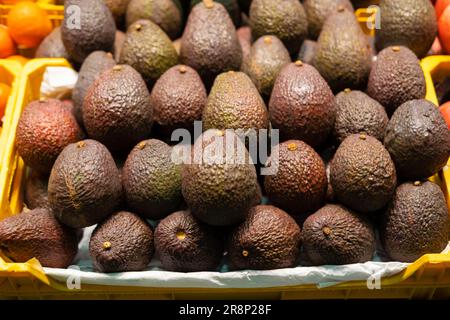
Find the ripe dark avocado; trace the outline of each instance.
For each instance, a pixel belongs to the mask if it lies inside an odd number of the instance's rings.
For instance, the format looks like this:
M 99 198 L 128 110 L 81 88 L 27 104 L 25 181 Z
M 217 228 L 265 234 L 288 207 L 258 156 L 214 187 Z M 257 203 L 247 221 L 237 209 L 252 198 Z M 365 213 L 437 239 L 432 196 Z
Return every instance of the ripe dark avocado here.
M 273 206 L 265 205 L 259 205 L 251 209 L 244 222 L 235 228 L 231 234 L 228 246 L 228 253 L 230 268 L 236 270 L 245 269 L 264 270 L 294 267 L 299 256 L 301 237 L 300 228 L 292 217 L 282 210 Z
M 83 121 L 87 132 L 91 138 L 99 141 L 106 145 L 111 152 L 116 153 L 127 152 L 140 141 L 148 137 L 150 133 L 153 121 L 153 109 L 150 103 L 150 95 L 145 83 L 140 74 L 134 69 L 127 65 L 117 65 L 111 69 L 104 71 L 93 83 L 86 94 L 83 105 Z
M 153 88 L 151 93 L 150 102 L 154 110 L 154 120 L 169 137 L 175 129 L 182 128 L 192 130 L 194 121 L 201 120 L 203 111 L 207 101 L 207 95 L 205 87 L 200 77 L 196 71 L 189 66 L 181 65 L 177 65 L 168 70 L 158 79 Z
M 248 75 L 255 85 L 260 93 L 264 97 L 270 97 L 276 78 L 283 67 L 292 61 L 291 60 L 289 53 L 280 40 L 275 36 L 264 36 L 255 41 L 247 58 L 241 69 Z
M 184 164 L 182 171 L 182 193 L 187 204 L 194 216 L 208 224 L 216 226 L 227 226 L 242 221 L 254 202 L 258 190 L 258 186 L 255 166 L 251 162 L 250 156 L 240 138 L 231 131 L 223 131 L 212 129 L 204 132 L 197 140 L 192 151 L 193 158 L 190 164 Z
M 272 156 L 268 158 L 268 163 L 278 169 L 274 175 L 269 175 L 265 176 L 264 183 L 266 193 L 268 198 L 276 205 L 291 214 L 296 215 L 314 212 L 324 204 L 327 188 L 327 180 L 325 168 L 325 164 L 317 153 L 309 146 L 303 142 L 298 140 L 290 140 L 277 145 L 272 150 Z
M 70 57 L 62 41 L 61 34 L 61 27 L 56 27 L 40 44 L 36 51 L 35 58 L 64 58 L 70 61 Z
M 56 159 L 65 146 L 69 144 L 83 139 L 84 135 L 75 118 L 72 113 L 68 109 L 64 107 L 61 101 L 54 99 L 43 99 L 41 100 L 32 102 L 26 106 L 21 116 L 17 127 L 15 143 L 18 153 L 23 159 L 26 165 L 37 171 L 45 174 L 49 173 Z
M 449 222 L 448 211 L 444 196 L 439 186 L 429 181 L 423 182 L 408 182 L 403 184 L 398 187 L 391 203 L 383 218 L 380 230 L 381 232 L 381 238 L 384 248 L 391 259 L 404 262 L 412 262 L 419 258 L 424 254 L 437 253 L 441 253 L 448 244 L 448 232 Z
M 339 143 L 343 141 L 347 137 L 352 134 L 364 133 L 378 139 L 378 140 L 383 141 L 386 127 L 388 123 L 389 119 L 383 106 L 363 92 L 359 91 L 352 91 L 347 89 L 336 96 L 336 118 L 333 132 L 334 136 Z
M 354 134 L 346 138 L 339 147 L 331 163 L 330 172 L 331 183 L 335 195 L 340 202 L 350 208 L 362 213 L 373 212 L 383 208 L 390 200 L 395 190 L 397 181 L 395 166 L 389 154 L 382 144 L 376 138 L 363 134 Z
M 133 213 L 122 211 L 114 214 L 98 225 L 93 232 L 89 244 L 89 251 L 95 269 L 101 272 L 109 273 L 113 272 L 140 271 L 146 268 L 152 259 L 154 251 L 154 241 L 153 232 L 150 226 L 144 219 Z
M 75 113 L 78 123 L 83 123 L 83 119 L 82 110 L 83 102 L 87 92 L 90 87 L 103 71 L 105 71 L 115 66 L 116 64 L 114 59 L 111 53 L 107 53 L 103 51 L 93 51 L 84 61 L 79 72 L 77 81 L 74 88 L 72 92 L 72 97 L 74 104 L 75 109 Z
M 43 175 L 36 172 L 32 171 L 26 180 L 25 184 L 24 197 L 24 201 L 28 209 L 45 208 L 50 208 L 48 200 L 48 175 Z
M 307 218 L 303 225 L 302 237 L 303 247 L 307 256 L 314 265 L 338 265 L 358 263 L 363 263 L 371 260 L 376 247 L 375 236 L 373 226 L 363 217 L 349 210 L 342 206 L 329 204 L 325 206 Z
M 192 67 L 199 73 L 208 89 L 212 86 L 214 80 L 217 75 L 223 72 L 231 70 L 239 70 L 242 62 L 242 50 L 237 37 L 235 28 L 226 10 L 222 4 L 211 1 L 206 1 L 196 5 L 191 11 L 182 38 L 180 56 L 181 62 Z
M 188 211 L 180 211 L 171 214 L 160 222 L 156 228 L 155 233 L 155 247 L 162 264 L 163 269 L 170 271 L 183 272 L 214 271 L 219 266 L 223 253 L 223 249 L 222 240 L 216 230 L 198 220 Z
M 56 217 L 63 223 L 74 228 L 81 228 L 93 225 L 101 221 L 113 212 L 120 203 L 122 195 L 122 186 L 119 176 L 119 172 L 111 155 L 105 146 L 94 140 L 84 140 L 68 145 L 59 155 L 51 172 L 48 185 L 48 196 L 50 205 Z
M 242 72 L 229 71 L 225 73 L 220 74 L 216 79 L 209 95 L 207 103 L 204 109 L 202 118 L 204 130 L 213 129 L 245 129 L 243 130 L 253 129 L 257 130 L 262 129 L 267 129 L 269 125 L 268 120 L 268 113 L 264 102 L 255 86 L 247 75 Z
M 419 61 L 412 51 L 405 47 L 396 46 L 386 48 L 379 53 L 370 73 L 367 90 L 368 94 L 384 106 L 389 115 L 392 115 L 397 108 L 402 104 L 410 100 L 424 98 L 426 93 L 426 87 L 424 75 Z
M 49 209 L 41 208 L 36 209 L 6 218 L 0 222 L 0 249 L 2 253 L 13 261 L 19 263 L 23 263 L 33 258 L 37 258 L 42 266 L 54 268 L 67 268 L 72 262 L 78 250 L 78 244 L 75 230 L 60 224 Z
M 143 19 L 151 21 L 160 27 L 171 39 L 175 39 L 181 35 L 183 24 L 183 12 L 181 7 L 177 6 L 176 1 L 170 0 L 131 0 L 127 8 L 126 19 L 127 28 L 137 21 Z
M 119 31 L 116 31 L 114 46 L 114 58 L 116 62 L 119 61 L 123 45 L 126 39 L 126 35 L 124 32 L 117 30 Z
M 150 89 L 156 80 L 167 70 L 178 63 L 178 55 L 170 39 L 159 26 L 149 20 L 138 20 L 128 28 L 125 41 L 122 48 L 120 60 L 120 64 L 128 64 L 140 73 Z
M 450 133 L 444 120 L 437 107 L 432 103 L 426 100 L 413 100 L 405 103 L 398 108 L 390 120 L 387 126 L 384 144 L 391 155 L 395 163 L 399 177 L 413 180 L 418 179 L 427 178 L 433 175 L 443 168 L 447 162 L 450 155 Z
M 242 71 L 243 66 L 248 58 L 250 54 L 252 43 L 252 39 L 251 28 L 248 26 L 243 26 L 236 30 L 239 43 L 240 43 L 242 51 L 242 62 L 240 70 Z
M 113 16 L 103 0 L 66 0 L 65 7 L 64 19 L 62 23 L 61 30 L 62 40 L 67 51 L 72 59 L 81 64 L 88 55 L 94 51 L 99 50 L 109 52 L 113 50 L 116 28 Z M 79 8 L 79 26 L 74 25 L 74 13 L 73 8 Z
M 408 47 L 420 58 L 424 57 L 431 47 L 437 33 L 437 20 L 434 8 L 432 4 L 429 0 L 381 0 L 379 6 L 381 28 L 375 34 L 376 46 L 379 51 L 389 46 L 400 45 Z
M 305 0 L 303 4 L 308 20 L 308 31 L 310 39 L 317 39 L 319 36 L 322 29 L 323 25 L 332 12 L 335 12 L 340 6 L 349 10 L 353 12 L 354 10 L 352 4 L 349 0 Z
M 125 20 L 125 16 L 127 9 L 130 0 L 103 0 L 111 12 L 114 19 L 117 27 L 121 29 L 124 24 Z
M 123 168 L 122 175 L 123 186 L 127 202 L 131 209 L 135 212 L 146 218 L 154 220 L 162 219 L 177 209 L 180 205 L 182 201 L 181 186 L 181 166 L 174 163 L 171 158 L 172 148 L 164 142 L 154 139 L 141 142 L 132 150 L 127 159 Z
M 305 63 L 310 64 L 312 64 L 314 59 L 315 53 L 317 49 L 317 42 L 315 41 L 310 40 L 306 39 L 303 43 L 301 47 L 298 55 L 298 59 Z
M 372 60 L 372 51 L 370 45 L 366 36 L 363 32 L 353 12 L 346 9 L 340 6 L 326 21 L 320 34 L 318 41 L 313 64 L 328 83 L 335 93 L 340 92 L 346 88 L 357 89 L 365 89 L 371 68 Z
M 241 24 L 241 13 L 239 5 L 237 0 L 215 0 L 215 2 L 222 4 L 228 12 L 236 28 L 238 28 Z M 192 8 L 197 4 L 203 1 L 204 0 L 191 0 L 191 8 Z
M 281 71 L 276 79 L 269 104 L 269 113 L 272 127 L 280 130 L 280 137 L 281 141 L 292 139 L 301 140 L 313 147 L 316 147 L 324 143 L 332 129 L 335 119 L 335 98 L 330 88 L 326 82 L 315 68 L 298 60 L 297 62 L 286 65 Z
M 291 55 L 297 55 L 303 40 L 306 39 L 308 32 L 308 25 L 306 13 L 300 1 L 296 0 L 285 0 L 281 1 L 265 0 L 253 0 L 250 7 L 249 17 L 254 39 L 257 39 L 265 35 L 275 35 L 281 40 L 289 51 Z

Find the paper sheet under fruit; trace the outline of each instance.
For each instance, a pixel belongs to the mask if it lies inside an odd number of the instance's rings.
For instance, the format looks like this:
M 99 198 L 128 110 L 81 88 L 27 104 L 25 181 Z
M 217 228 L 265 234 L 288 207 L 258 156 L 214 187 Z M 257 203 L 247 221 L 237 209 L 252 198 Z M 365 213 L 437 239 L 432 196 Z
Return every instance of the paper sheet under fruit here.
M 88 248 L 89 240 L 93 227 L 85 229 L 84 238 L 80 243 L 79 253 L 77 257 L 77 264 L 67 269 L 44 268 L 47 275 L 61 282 L 73 282 L 76 278 L 83 289 L 83 284 L 150 287 L 183 288 L 259 288 L 313 284 L 320 288 L 335 285 L 342 282 L 359 280 L 368 281 L 372 285 L 376 284 L 376 279 L 397 274 L 407 267 L 408 263 L 374 261 L 361 264 L 346 265 L 342 266 L 300 267 L 265 271 L 251 271 L 223 272 L 227 270 L 226 265 L 222 266 L 222 272 L 204 272 L 186 273 L 168 272 L 161 269 L 159 261 L 154 260 L 146 271 L 106 274 L 95 272 L 89 258 Z M 376 256 L 375 261 L 380 259 Z

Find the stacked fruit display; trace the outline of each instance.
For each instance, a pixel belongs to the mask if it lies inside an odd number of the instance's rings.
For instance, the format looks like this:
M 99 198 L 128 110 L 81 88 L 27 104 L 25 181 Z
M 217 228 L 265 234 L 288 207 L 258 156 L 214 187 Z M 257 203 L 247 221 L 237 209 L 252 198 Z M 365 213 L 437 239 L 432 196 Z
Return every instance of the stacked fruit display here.
M 437 19 L 430 0 L 380 1 L 382 28 L 372 40 L 362 32 L 350 1 L 304 0 L 202 1 L 100 0 L 66 0 L 65 7 L 76 6 L 81 10 L 80 28 L 72 27 L 68 13 L 61 27 L 42 43 L 40 50 L 62 55 L 81 67 L 71 102 L 43 98 L 26 106 L 17 127 L 16 148 L 30 170 L 24 196 L 28 210 L 0 222 L 0 250 L 13 261 L 22 262 L 36 256 L 44 266 L 64 268 L 74 261 L 81 229 L 96 225 L 88 244 L 93 266 L 100 272 L 145 270 L 157 253 L 163 269 L 183 272 L 217 270 L 223 261 L 232 269 L 273 269 L 309 265 L 361 263 L 372 260 L 376 250 L 385 252 L 385 259 L 410 263 L 425 253 L 439 253 L 448 245 L 449 215 L 443 192 L 429 179 L 446 165 L 450 152 L 450 132 L 437 106 L 425 100 L 425 79 L 418 59 L 427 54 L 437 34 Z M 255 134 L 259 154 L 255 154 L 251 139 L 240 139 Z M 116 31 L 127 26 L 126 34 L 119 44 Z M 171 136 L 188 136 L 188 142 L 180 145 Z M 261 155 L 268 148 L 268 158 Z

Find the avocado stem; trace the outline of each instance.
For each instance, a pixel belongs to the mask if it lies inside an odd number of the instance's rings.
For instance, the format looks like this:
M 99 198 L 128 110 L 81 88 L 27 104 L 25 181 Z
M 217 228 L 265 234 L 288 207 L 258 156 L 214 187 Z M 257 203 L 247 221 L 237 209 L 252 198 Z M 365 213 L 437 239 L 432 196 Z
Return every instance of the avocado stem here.
M 121 65 L 117 65 L 113 67 L 112 70 L 115 71 L 121 71 L 122 70 L 122 66 Z
M 414 186 L 421 186 L 421 181 L 415 181 L 414 184 Z
M 225 135 L 224 131 L 222 130 L 217 130 L 216 133 L 217 136 L 221 137 Z
M 350 93 L 351 91 L 351 89 L 349 88 L 345 88 L 344 91 L 346 93 Z
M 360 134 L 359 139 L 364 140 L 366 140 L 366 135 L 364 134 Z
M 86 145 L 84 141 L 80 141 L 77 143 L 77 147 L 80 148 L 86 147 L 84 146 Z
M 323 230 L 324 235 L 329 236 L 331 233 L 331 228 L 328 227 L 328 226 L 324 226 L 326 227 L 323 227 L 322 232 Z
M 135 27 L 136 32 L 137 31 L 141 31 L 142 27 L 142 25 L 141 24 L 137 24 Z
M 250 254 L 249 253 L 247 250 L 243 250 L 242 253 L 243 256 L 246 257 Z
M 138 146 L 139 149 L 142 150 L 145 148 L 146 144 L 146 143 L 147 142 L 143 141 L 139 143 Z
M 187 72 L 187 70 L 185 66 L 180 66 L 178 70 L 179 70 L 179 72 L 183 74 Z
M 102 246 L 103 246 L 103 249 L 108 250 L 111 248 L 111 243 L 109 241 L 105 241 Z
M 186 233 L 182 230 L 180 230 L 176 232 L 176 235 L 177 239 L 182 240 L 184 240 L 186 237 Z
M 300 60 L 296 60 L 295 63 L 296 66 L 303 66 L 303 62 Z
M 272 40 L 270 36 L 265 36 L 264 39 L 264 43 L 269 44 L 273 43 L 272 42 Z
M 345 9 L 345 7 L 341 5 L 339 5 L 337 9 L 338 12 L 343 12 Z
M 211 9 L 209 8 L 213 8 L 214 4 L 214 1 L 212 0 L 203 0 L 203 2 L 206 8 Z
M 289 151 L 293 151 L 297 150 L 297 147 L 296 143 L 289 143 L 287 147 Z
M 392 51 L 395 52 L 399 52 L 400 51 L 400 47 L 396 46 L 394 46 L 393 48 L 392 46 Z
M 45 97 L 41 97 L 39 100 L 40 103 L 43 103 L 47 101 Z

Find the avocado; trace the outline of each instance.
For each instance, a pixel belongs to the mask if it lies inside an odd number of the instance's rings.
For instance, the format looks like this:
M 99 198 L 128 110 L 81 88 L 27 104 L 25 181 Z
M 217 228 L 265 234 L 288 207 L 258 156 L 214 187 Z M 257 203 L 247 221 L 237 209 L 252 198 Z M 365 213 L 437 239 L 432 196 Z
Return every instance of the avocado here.
M 128 28 L 125 41 L 122 48 L 120 60 L 120 64 L 128 64 L 140 73 L 150 89 L 156 80 L 167 70 L 178 63 L 178 55 L 170 39 L 159 26 L 148 20 L 138 20 Z
M 304 0 L 303 4 L 308 20 L 308 30 L 309 38 L 314 40 L 318 38 L 322 29 L 323 25 L 332 12 L 335 12 L 339 6 L 347 9 L 352 12 L 354 11 L 353 7 L 350 1 L 348 0 Z
M 352 134 L 364 133 L 373 137 L 383 142 L 386 127 L 388 123 L 389 119 L 383 106 L 363 92 L 347 89 L 336 96 L 336 118 L 333 133 L 336 140 L 340 143 L 347 137 Z
M 379 6 L 381 28 L 376 31 L 375 36 L 376 48 L 380 51 L 389 46 L 405 46 L 412 50 L 419 58 L 424 57 L 430 49 L 437 34 L 437 20 L 435 11 L 432 3 L 428 0 L 381 0 Z
M 182 171 L 182 194 L 188 206 L 195 217 L 208 224 L 215 226 L 227 226 L 242 221 L 253 203 L 258 191 L 258 187 L 256 171 L 249 154 L 238 136 L 232 130 L 224 131 L 211 129 L 204 132 L 196 141 L 193 148 L 191 163 L 183 164 Z
M 331 162 L 330 171 L 331 184 L 335 195 L 340 202 L 350 208 L 363 213 L 374 212 L 384 207 L 390 200 L 396 188 L 397 178 L 394 164 L 388 152 L 384 147 L 382 143 L 375 138 L 364 134 L 354 134 L 347 137 L 341 144 L 337 150 L 335 155 Z
M 181 186 L 181 166 L 176 164 L 171 160 L 172 148 L 163 142 L 155 139 L 140 142 L 133 150 L 132 150 L 127 159 L 123 168 L 122 177 L 122 181 L 127 203 L 133 211 L 148 219 L 157 220 L 165 217 L 176 210 L 180 205 L 182 201 Z
M 48 184 L 48 197 L 51 208 L 56 217 L 63 223 L 74 228 L 81 228 L 93 225 L 101 221 L 109 215 L 113 213 L 121 201 L 122 193 L 122 187 L 118 170 L 112 157 L 106 147 L 97 141 L 88 139 L 68 145 L 59 155 L 51 172 Z
M 433 175 L 443 168 L 446 164 L 450 155 L 450 133 L 444 120 L 437 107 L 427 100 L 412 100 L 403 104 L 397 109 L 387 125 L 384 144 L 391 155 L 395 163 L 399 177 L 412 180 L 418 179 L 427 178 Z
M 243 66 L 248 58 L 250 54 L 252 43 L 252 39 L 251 28 L 248 26 L 245 26 L 241 27 L 236 31 L 239 43 L 240 43 L 242 51 L 242 62 L 240 70 L 242 71 Z
M 185 272 L 214 271 L 219 266 L 223 253 L 223 249 L 222 240 L 215 229 L 199 221 L 188 211 L 179 211 L 169 215 L 158 224 L 155 231 L 155 243 L 156 251 L 161 261 L 163 269 L 170 271 Z
M 342 6 L 339 6 L 326 21 L 320 34 L 318 41 L 313 64 L 328 83 L 335 93 L 340 92 L 346 88 L 357 89 L 365 89 L 371 68 L 372 60 L 372 50 L 367 38 L 364 34 L 353 12 L 346 9 Z
M 24 201 L 28 209 L 45 208 L 50 208 L 48 200 L 48 180 L 49 176 L 40 174 L 38 172 L 32 171 L 27 178 L 25 183 L 24 192 Z
M 274 129 L 279 129 L 279 131 L 281 141 L 292 139 L 301 140 L 313 147 L 317 147 L 324 143 L 332 129 L 335 119 L 335 98 L 329 86 L 323 78 L 315 68 L 298 60 L 294 63 L 290 63 L 283 68 L 276 79 L 269 103 L 269 111 L 271 123 Z
M 117 28 L 122 28 L 124 24 L 126 11 L 130 0 L 103 0 L 111 12 L 116 24 Z
M 251 4 L 249 15 L 252 33 L 255 40 L 265 35 L 273 35 L 279 38 L 284 44 L 289 51 L 291 55 L 297 55 L 303 40 L 306 39 L 308 32 L 308 25 L 306 13 L 300 1 L 296 0 L 285 0 L 281 1 L 265 0 L 253 0 Z
M 315 41 L 310 40 L 306 39 L 303 43 L 301 47 L 298 55 L 298 59 L 305 63 L 309 64 L 313 64 L 315 54 L 317 49 L 317 42 Z
M 114 46 L 114 57 L 115 61 L 119 61 L 122 49 L 126 38 L 126 34 L 124 32 L 117 30 L 119 31 L 116 31 Z
M 266 175 L 264 181 L 264 185 L 267 196 L 275 205 L 289 213 L 294 215 L 298 215 L 313 212 L 322 206 L 325 200 L 327 188 L 327 179 L 324 162 L 314 150 L 304 142 L 297 140 L 288 140 L 276 146 L 272 149 L 272 156 L 267 160 L 270 166 L 278 169 L 274 175 Z
M 83 102 L 87 92 L 90 87 L 103 71 L 105 71 L 115 66 L 116 64 L 111 53 L 107 53 L 103 51 L 93 51 L 84 61 L 79 72 L 77 81 L 72 92 L 72 98 L 74 102 L 75 111 L 75 115 L 77 119 L 78 123 L 83 124 L 83 117 L 82 112 Z
M 128 28 L 134 23 L 139 20 L 149 20 L 157 25 L 173 40 L 180 36 L 183 28 L 183 10 L 172 0 L 131 0 L 129 3 L 126 14 L 126 23 Z
M 150 103 L 154 110 L 154 115 L 155 121 L 162 129 L 166 136 L 170 136 L 175 129 L 182 128 L 187 129 L 192 131 L 194 121 L 201 120 L 203 110 L 207 101 L 207 95 L 205 87 L 200 77 L 196 71 L 190 67 L 185 65 L 177 65 L 166 71 L 156 82 L 152 90 L 150 98 Z
M 154 239 L 153 232 L 149 224 L 143 219 L 136 214 L 124 211 L 120 211 L 112 215 L 98 225 L 93 232 L 89 244 L 89 252 L 94 266 L 97 271 L 108 273 L 115 272 L 140 271 L 146 268 L 152 259 L 154 252 Z
M 196 70 L 202 78 L 207 89 L 210 89 L 216 76 L 220 73 L 231 70 L 239 70 L 242 62 L 242 50 L 237 37 L 235 28 L 232 21 L 223 5 L 219 3 L 208 0 L 198 4 L 191 10 L 182 38 L 180 57 L 182 63 L 190 66 Z
M 449 240 L 448 236 L 449 220 L 448 211 L 444 196 L 438 185 L 428 181 L 422 182 L 418 181 L 416 182 L 407 182 L 400 185 L 397 189 L 388 209 L 383 217 L 383 221 L 380 228 L 381 238 L 383 246 L 389 257 L 393 260 L 405 262 L 412 262 L 419 258 L 424 254 L 437 253 L 441 253 L 447 245 Z
M 228 245 L 228 256 L 230 268 L 236 270 L 245 269 L 264 270 L 294 267 L 298 258 L 300 249 L 301 235 L 300 228 L 292 217 L 282 210 L 270 205 L 260 205 L 252 208 L 248 214 L 245 220 L 232 231 Z
M 386 48 L 379 53 L 370 73 L 367 89 L 367 93 L 373 98 L 381 103 L 386 109 L 389 115 L 392 115 L 397 108 L 402 104 L 410 100 L 417 99 L 424 99 L 426 92 L 426 87 L 424 75 L 419 61 L 412 51 L 405 47 L 397 46 Z
M 54 99 L 42 99 L 30 103 L 25 107 L 17 126 L 15 145 L 19 154 L 22 158 L 26 165 L 39 172 L 45 174 L 50 172 L 56 159 L 65 146 L 69 144 L 83 139 L 84 135 L 75 118 L 71 112 L 63 106 L 61 101 Z
M 36 58 L 65 58 L 66 60 L 70 60 L 70 57 L 62 41 L 61 34 L 61 27 L 55 27 L 51 33 L 43 40 L 37 49 L 35 55 Z
M 74 259 L 78 249 L 78 244 L 75 230 L 60 224 L 49 209 L 43 208 L 38 208 L 30 211 L 25 212 L 6 218 L 0 222 L 0 251 L 6 256 L 14 262 L 23 263 L 33 258 L 37 258 L 43 267 L 60 268 L 66 268 L 71 264 Z
M 150 133 L 153 121 L 153 109 L 150 103 L 150 95 L 144 81 L 139 73 L 134 69 L 127 65 L 117 65 L 110 69 L 105 71 L 96 79 L 87 92 L 83 105 L 83 121 L 87 132 L 90 138 L 97 140 L 106 145 L 111 152 L 116 153 L 128 152 L 135 145 L 140 141 L 148 137 Z
M 81 64 L 88 55 L 94 51 L 99 50 L 109 52 L 113 50 L 116 27 L 112 14 L 108 8 L 102 0 L 66 0 L 65 7 L 64 18 L 61 27 L 61 34 L 64 45 L 71 58 L 75 61 Z M 74 15 L 78 12 L 79 18 L 74 20 Z M 73 8 L 77 8 L 74 14 Z
M 268 113 L 264 102 L 255 86 L 247 75 L 241 72 L 230 71 L 218 75 L 210 92 L 207 103 L 204 109 L 202 118 L 204 130 L 211 129 L 242 129 L 246 131 L 252 129 L 256 130 L 256 134 L 259 129 L 268 129 Z
M 276 78 L 283 67 L 291 62 L 289 53 L 280 40 L 275 36 L 264 36 L 256 40 L 254 44 L 253 44 L 249 55 L 242 67 L 242 71 L 248 75 L 255 85 L 260 93 L 264 97 L 270 97 Z
M 237 29 L 241 24 L 241 13 L 239 5 L 237 0 L 215 0 L 216 3 L 219 3 L 223 5 L 227 11 L 235 26 Z M 204 0 L 191 0 L 191 8 L 192 8 L 199 3 L 203 1 Z
M 376 246 L 374 230 L 370 222 L 364 217 L 340 205 L 328 204 L 307 218 L 303 225 L 302 235 L 303 247 L 306 255 L 314 265 L 340 265 L 358 263 L 363 263 L 372 260 Z

